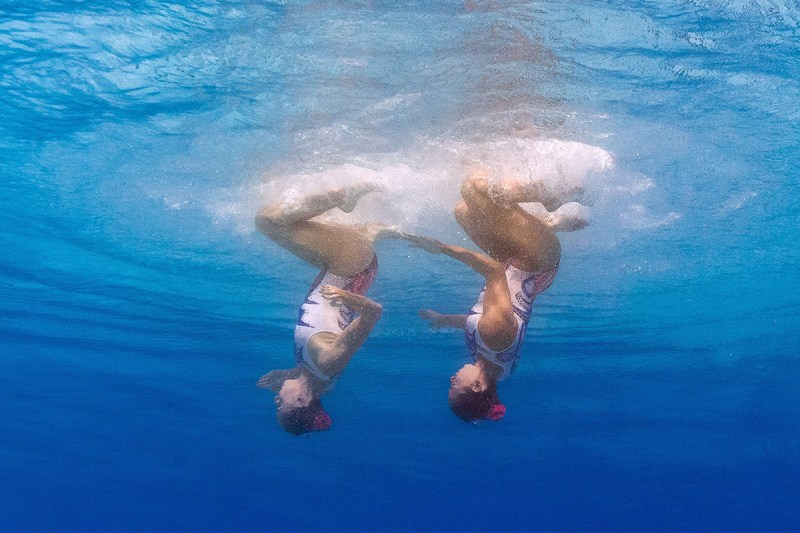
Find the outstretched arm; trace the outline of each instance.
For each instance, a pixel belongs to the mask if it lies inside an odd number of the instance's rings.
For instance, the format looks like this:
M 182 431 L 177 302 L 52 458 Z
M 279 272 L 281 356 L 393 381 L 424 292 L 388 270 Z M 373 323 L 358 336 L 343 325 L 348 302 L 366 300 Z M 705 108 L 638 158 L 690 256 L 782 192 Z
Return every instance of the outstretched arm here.
M 414 245 L 432 253 L 441 253 L 454 258 L 466 264 L 484 276 L 486 280 L 486 287 L 484 295 L 484 311 L 478 326 L 479 331 L 482 338 L 490 348 L 498 350 L 504 349 L 511 345 L 517 333 L 517 326 L 503 264 L 488 257 L 457 246 L 444 244 L 432 238 L 413 236 L 405 237 Z
M 262 388 L 269 389 L 276 393 L 279 392 L 284 382 L 289 379 L 296 379 L 300 374 L 300 368 L 293 368 L 291 369 L 287 369 L 273 370 L 262 376 L 257 383 L 257 387 Z
M 439 313 L 430 309 L 421 309 L 419 312 L 419 316 L 424 319 L 429 321 L 431 328 L 437 330 L 444 327 L 448 328 L 463 329 L 466 327 L 467 315 L 451 315 Z
M 320 293 L 327 299 L 331 300 L 334 305 L 345 305 L 357 312 L 359 316 L 348 325 L 330 346 L 319 353 L 319 364 L 332 374 L 339 373 L 346 367 L 352 357 L 365 341 L 382 314 L 382 306 L 367 297 L 329 285 L 321 288 Z
M 465 264 L 485 277 L 498 270 L 503 270 L 502 264 L 487 256 L 458 246 L 446 244 L 432 238 L 412 235 L 406 235 L 405 238 L 415 246 L 433 254 L 443 254 L 453 258 Z

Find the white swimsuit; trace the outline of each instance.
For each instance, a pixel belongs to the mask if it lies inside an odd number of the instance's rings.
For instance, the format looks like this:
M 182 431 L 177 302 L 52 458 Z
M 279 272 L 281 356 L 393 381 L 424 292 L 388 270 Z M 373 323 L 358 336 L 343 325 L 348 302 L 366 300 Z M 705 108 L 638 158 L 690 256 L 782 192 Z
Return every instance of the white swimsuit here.
M 478 324 L 483 313 L 483 304 L 486 287 L 484 287 L 477 301 L 469 312 L 465 329 L 465 336 L 470 355 L 476 361 L 479 355 L 501 368 L 502 373 L 498 380 L 503 380 L 512 374 L 518 365 L 520 350 L 531 314 L 532 306 L 535 297 L 549 287 L 555 278 L 557 267 L 551 270 L 533 273 L 523 271 L 506 263 L 505 272 L 510 293 L 514 315 L 517 322 L 517 330 L 515 338 L 509 347 L 501 351 L 496 351 L 489 348 L 481 338 L 478 329 Z
M 320 290 L 322 286 L 330 285 L 362 295 L 366 292 L 374 279 L 377 272 L 377 257 L 374 257 L 372 262 L 365 270 L 353 277 L 345 277 L 334 275 L 326 269 L 321 272 L 314 281 L 308 294 L 300 309 L 294 334 L 295 346 L 295 358 L 298 365 L 304 367 L 319 379 L 326 384 L 324 391 L 330 390 L 338 381 L 339 375 L 329 376 L 322 371 L 312 357 L 308 350 L 308 342 L 315 334 L 323 332 L 331 332 L 338 335 L 352 322 L 355 316 L 355 311 L 344 305 L 337 307 L 333 306 L 330 301 L 321 295 Z

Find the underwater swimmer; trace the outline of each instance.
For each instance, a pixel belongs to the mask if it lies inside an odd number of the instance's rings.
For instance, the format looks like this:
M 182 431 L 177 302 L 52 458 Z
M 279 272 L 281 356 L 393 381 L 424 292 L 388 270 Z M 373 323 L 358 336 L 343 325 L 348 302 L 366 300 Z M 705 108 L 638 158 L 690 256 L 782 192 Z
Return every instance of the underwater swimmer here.
M 357 350 L 361 347 L 381 315 L 382 307 L 364 295 L 374 279 L 377 271 L 377 258 L 372 245 L 378 239 L 397 237 L 397 232 L 385 226 L 371 225 L 355 227 L 326 223 L 310 220 L 336 207 L 349 214 L 363 195 L 380 189 L 374 184 L 364 183 L 306 197 L 293 206 L 269 205 L 261 209 L 255 220 L 257 228 L 270 239 L 306 262 L 322 269 L 300 309 L 294 335 L 296 367 L 291 369 L 274 370 L 261 377 L 256 386 L 277 392 L 275 399 L 278 422 L 284 430 L 295 435 L 328 429 L 332 421 L 322 406 L 319 398 L 331 390 Z
M 463 329 L 472 363 L 464 365 L 451 379 L 448 399 L 451 410 L 464 421 L 500 420 L 506 411 L 497 394 L 498 382 L 510 376 L 516 369 L 534 299 L 553 283 L 560 262 L 561 248 L 554 231 L 572 231 L 586 227 L 586 219 L 559 210 L 562 206 L 582 197 L 584 191 L 579 187 L 557 193 L 540 183 L 504 183 L 500 189 L 492 187 L 484 174 L 475 174 L 464 182 L 461 189 L 462 199 L 455 208 L 455 217 L 460 225 L 485 255 L 460 247 L 442 243 L 432 238 L 404 235 L 414 246 L 434 254 L 443 254 L 462 262 L 485 277 L 485 286 L 468 315 L 446 315 L 427 309 L 420 310 L 420 316 L 429 321 L 434 328 L 449 327 Z M 524 202 L 539 202 L 547 211 L 543 217 L 532 216 L 517 204 Z

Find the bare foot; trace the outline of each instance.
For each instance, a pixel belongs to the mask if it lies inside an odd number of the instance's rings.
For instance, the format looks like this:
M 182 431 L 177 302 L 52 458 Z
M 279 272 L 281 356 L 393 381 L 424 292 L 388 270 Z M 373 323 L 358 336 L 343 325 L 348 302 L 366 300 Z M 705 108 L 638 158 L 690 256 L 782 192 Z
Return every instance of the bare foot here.
M 575 202 L 570 202 L 559 207 L 556 211 L 544 213 L 540 218 L 555 232 L 566 232 L 577 231 L 588 226 L 588 209 L 582 204 Z
M 525 190 L 533 201 L 538 201 L 543 204 L 548 211 L 555 211 L 564 205 L 571 203 L 579 203 L 587 205 L 591 205 L 585 189 L 582 185 L 565 185 L 549 186 L 540 180 L 523 185 Z
M 575 185 L 570 187 L 566 187 L 557 191 L 557 196 L 562 205 L 575 202 L 588 206 L 593 205 L 593 201 L 588 194 L 584 186 L 580 185 Z
M 343 212 L 348 213 L 352 212 L 355 208 L 359 200 L 365 195 L 371 192 L 380 191 L 383 189 L 377 184 L 372 182 L 363 182 L 341 188 L 343 199 L 342 203 L 339 207 Z
M 496 205 L 506 208 L 518 203 L 541 203 L 549 211 L 554 211 L 563 205 L 572 202 L 578 202 L 591 206 L 584 187 L 580 185 L 568 186 L 551 186 L 540 180 L 522 182 L 511 180 L 500 180 L 490 184 L 487 192 L 489 196 Z

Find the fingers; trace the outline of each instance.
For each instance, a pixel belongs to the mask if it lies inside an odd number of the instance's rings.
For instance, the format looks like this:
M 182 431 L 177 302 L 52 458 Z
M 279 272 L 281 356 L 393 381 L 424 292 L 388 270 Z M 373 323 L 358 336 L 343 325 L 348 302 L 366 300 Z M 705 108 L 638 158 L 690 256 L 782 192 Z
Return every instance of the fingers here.
M 261 376 L 256 385 L 259 388 L 265 388 L 263 389 L 271 388 L 271 383 L 272 379 L 269 373 L 262 376 Z
M 320 294 L 326 299 L 330 301 L 333 306 L 339 306 L 343 304 L 359 308 L 366 298 L 362 296 L 340 288 L 330 285 L 326 285 L 320 288 Z
M 435 330 L 439 329 L 441 325 L 440 320 L 441 314 L 437 312 L 430 309 L 420 309 L 418 312 L 419 317 L 425 320 L 429 321 L 430 327 Z
M 320 288 L 320 294 L 326 299 L 330 301 L 332 305 L 337 306 L 341 305 L 344 294 L 343 290 L 331 285 L 326 285 Z
M 442 252 L 442 242 L 432 238 L 407 234 L 406 239 L 410 242 L 412 246 L 422 249 L 430 253 L 437 254 Z
M 325 285 L 320 288 L 320 293 L 325 297 L 331 297 L 335 296 L 339 293 L 340 289 L 337 287 L 330 285 Z
M 337 287 L 330 285 L 326 285 L 320 288 L 320 292 L 322 296 L 328 299 L 332 299 L 338 297 L 342 297 L 345 291 Z

